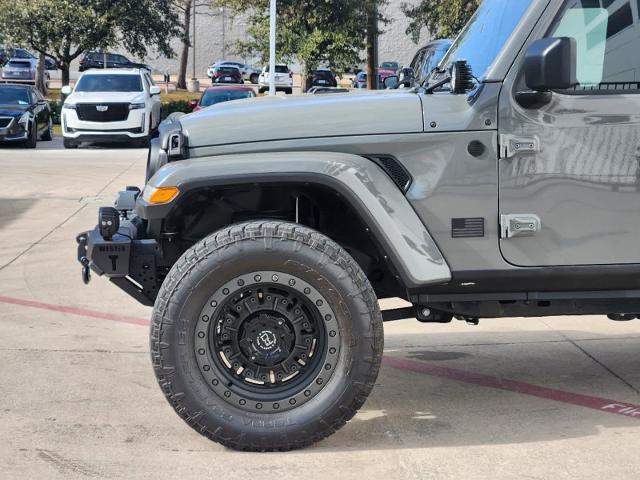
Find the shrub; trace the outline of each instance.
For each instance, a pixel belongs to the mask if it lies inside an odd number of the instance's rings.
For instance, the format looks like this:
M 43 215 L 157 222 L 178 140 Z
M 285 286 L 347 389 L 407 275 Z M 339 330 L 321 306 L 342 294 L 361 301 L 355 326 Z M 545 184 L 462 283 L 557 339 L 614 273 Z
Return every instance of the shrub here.
M 60 124 L 61 122 L 61 116 L 62 102 L 56 101 L 50 101 L 48 102 L 51 112 L 53 124 Z
M 180 100 L 176 101 L 164 102 L 162 106 L 162 117 L 163 119 L 167 118 L 170 114 L 177 112 L 187 113 L 191 113 L 192 109 L 189 108 L 188 101 L 184 100 Z

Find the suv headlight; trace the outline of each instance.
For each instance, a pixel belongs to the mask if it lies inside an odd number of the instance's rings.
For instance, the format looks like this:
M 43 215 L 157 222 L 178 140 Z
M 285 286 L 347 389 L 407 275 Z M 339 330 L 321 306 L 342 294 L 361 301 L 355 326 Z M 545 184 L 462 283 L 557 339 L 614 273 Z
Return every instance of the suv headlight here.
M 76 104 L 70 103 L 64 103 L 63 105 L 63 109 L 67 109 L 76 110 Z
M 146 105 L 145 104 L 144 102 L 140 103 L 131 103 L 129 107 L 130 110 L 143 109 L 144 109 Z

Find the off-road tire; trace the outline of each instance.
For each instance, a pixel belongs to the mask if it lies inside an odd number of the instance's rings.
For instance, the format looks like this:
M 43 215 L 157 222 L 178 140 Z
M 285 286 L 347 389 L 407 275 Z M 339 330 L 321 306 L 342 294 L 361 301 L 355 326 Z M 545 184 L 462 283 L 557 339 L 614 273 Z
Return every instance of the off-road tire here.
M 161 389 L 179 416 L 197 432 L 232 449 L 248 451 L 283 451 L 305 447 L 334 433 L 352 418 L 365 401 L 376 381 L 383 352 L 383 335 L 382 318 L 374 291 L 362 269 L 345 250 L 324 235 L 300 225 L 273 221 L 257 221 L 228 227 L 206 238 L 187 251 L 173 267 L 165 280 L 155 304 L 150 336 L 152 362 Z M 281 282 L 266 293 L 293 285 L 308 294 L 313 306 L 318 305 L 319 329 L 326 327 L 324 351 L 320 346 L 313 361 L 320 361 L 316 378 L 300 370 L 300 384 L 286 391 L 277 391 L 269 400 L 261 403 L 258 394 L 243 398 L 243 381 L 232 381 L 220 387 L 211 373 L 217 355 L 215 347 L 205 354 L 203 330 L 210 326 L 214 336 L 227 317 L 212 308 L 222 309 L 223 295 L 233 296 L 225 286 L 244 285 L 254 291 L 276 281 Z M 311 366 L 313 354 L 305 357 Z M 202 314 L 208 308 L 211 316 Z M 221 298 L 219 303 L 211 298 Z

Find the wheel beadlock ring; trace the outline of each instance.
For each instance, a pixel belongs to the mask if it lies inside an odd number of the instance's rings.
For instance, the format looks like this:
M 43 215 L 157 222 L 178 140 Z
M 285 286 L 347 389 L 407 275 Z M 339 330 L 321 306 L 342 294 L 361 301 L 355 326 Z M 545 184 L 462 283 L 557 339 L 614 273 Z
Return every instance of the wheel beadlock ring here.
M 299 278 L 285 273 L 272 271 L 257 271 L 237 277 L 223 285 L 209 298 L 198 319 L 194 334 L 194 350 L 199 368 L 209 387 L 224 401 L 243 410 L 259 413 L 273 413 L 286 411 L 300 406 L 316 396 L 324 387 L 332 376 L 340 356 L 340 330 L 333 309 L 317 289 Z M 221 325 L 230 305 L 242 306 L 242 299 L 233 303 L 241 294 L 257 289 L 267 290 L 271 288 L 289 292 L 302 299 L 313 316 L 318 330 L 315 335 L 322 335 L 312 353 L 314 359 L 309 358 L 309 368 L 302 368 L 299 381 L 293 378 L 284 383 L 280 377 L 273 384 L 273 378 L 268 378 L 266 384 L 262 386 L 249 382 L 240 375 L 247 367 L 236 362 L 223 356 L 224 352 L 216 351 L 217 341 L 222 333 Z M 262 333 L 262 347 L 269 347 L 272 342 L 272 328 Z M 269 325 L 281 319 L 271 308 L 266 320 Z M 286 328 L 292 329 L 291 325 L 285 324 L 281 332 L 286 338 Z

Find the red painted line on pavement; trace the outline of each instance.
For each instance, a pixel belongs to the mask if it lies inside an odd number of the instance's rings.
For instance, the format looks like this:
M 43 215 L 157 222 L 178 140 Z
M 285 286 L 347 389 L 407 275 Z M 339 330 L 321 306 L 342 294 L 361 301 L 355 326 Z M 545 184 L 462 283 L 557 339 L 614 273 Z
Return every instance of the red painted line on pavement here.
M 640 405 L 625 403 L 603 398 L 573 393 L 512 380 L 461 370 L 393 356 L 385 356 L 382 363 L 393 368 L 419 373 L 469 384 L 513 392 L 610 413 L 640 419 Z M 0 296 L 0 303 L 8 304 L 92 318 L 142 326 L 149 326 L 149 320 L 142 318 L 112 314 L 80 308 L 46 303 L 4 296 Z
M 398 357 L 385 356 L 382 361 L 385 365 L 395 368 L 480 386 L 518 393 L 572 405 L 579 406 L 614 414 L 640 419 L 640 405 L 629 404 L 608 399 L 567 392 L 517 381 L 440 366 Z
M 9 297 L 4 296 L 0 296 L 0 303 L 9 304 L 57 312 L 86 317 L 112 321 L 129 324 L 144 326 L 148 326 L 150 322 L 146 319 L 136 317 L 119 315 L 90 310 L 81 308 L 58 305 Z

